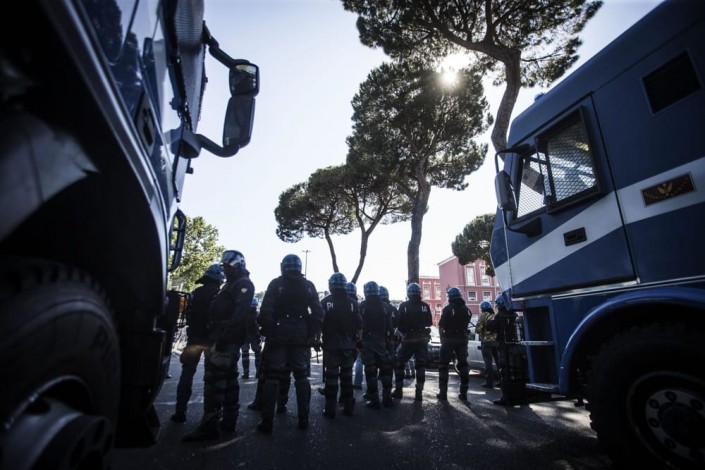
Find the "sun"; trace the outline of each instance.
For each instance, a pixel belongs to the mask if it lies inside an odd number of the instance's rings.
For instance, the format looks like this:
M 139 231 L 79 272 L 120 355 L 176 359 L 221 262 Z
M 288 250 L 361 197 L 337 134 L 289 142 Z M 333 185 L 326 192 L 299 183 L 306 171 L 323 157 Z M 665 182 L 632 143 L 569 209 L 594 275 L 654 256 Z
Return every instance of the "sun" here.
M 469 60 L 468 56 L 463 53 L 452 53 L 441 60 L 437 68 L 437 70 L 441 76 L 442 83 L 446 86 L 454 86 L 458 80 L 458 70 L 463 68 L 468 64 Z

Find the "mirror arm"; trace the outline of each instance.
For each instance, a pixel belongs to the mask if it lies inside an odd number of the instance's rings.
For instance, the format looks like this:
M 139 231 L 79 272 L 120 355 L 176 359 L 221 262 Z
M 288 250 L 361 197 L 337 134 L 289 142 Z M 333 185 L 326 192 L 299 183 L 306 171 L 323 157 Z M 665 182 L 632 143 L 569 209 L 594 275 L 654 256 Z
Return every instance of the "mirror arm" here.
M 242 59 L 234 59 L 231 57 L 221 49 L 217 40 L 212 36 L 204 21 L 203 28 L 204 42 L 209 48 L 209 54 L 224 65 L 229 68 L 236 65 L 250 65 L 249 61 Z
M 228 145 L 224 147 L 221 147 L 217 144 L 201 134 L 197 134 L 196 136 L 202 148 L 204 148 L 216 156 L 225 158 L 230 157 L 234 155 L 239 151 L 240 147 L 239 145 L 235 144 Z
M 508 153 L 524 153 L 531 148 L 531 145 L 527 143 L 522 144 L 514 147 L 510 147 L 496 152 L 495 157 L 495 163 L 496 173 L 500 172 L 499 171 L 499 156 Z

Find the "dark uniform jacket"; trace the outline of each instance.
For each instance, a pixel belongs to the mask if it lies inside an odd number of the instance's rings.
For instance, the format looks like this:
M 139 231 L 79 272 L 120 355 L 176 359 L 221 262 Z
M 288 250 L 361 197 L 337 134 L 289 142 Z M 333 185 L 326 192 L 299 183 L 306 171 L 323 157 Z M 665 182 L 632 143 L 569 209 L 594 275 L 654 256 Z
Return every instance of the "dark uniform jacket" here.
M 467 338 L 467 330 L 470 320 L 471 313 L 462 299 L 453 299 L 450 303 L 443 308 L 441 316 L 438 325 L 441 339 L 448 338 Z
M 391 341 L 394 329 L 393 320 L 389 312 L 387 305 L 377 296 L 371 296 L 360 303 L 360 309 L 362 320 L 362 341 L 377 340 Z
M 292 272 L 281 276 L 270 282 L 265 294 L 257 321 L 268 341 L 281 344 L 301 345 L 312 344 L 315 337 L 321 329 L 324 313 L 314 284 L 303 277 L 301 273 Z
M 219 290 L 220 283 L 216 280 L 203 277 L 203 284 L 195 289 L 192 294 L 190 307 L 186 313 L 187 331 L 188 343 L 206 343 L 208 340 L 208 311 L 211 301 Z
M 362 327 L 362 320 L 358 308 L 358 303 L 349 296 L 345 290 L 340 292 L 335 292 L 325 297 L 321 302 L 325 314 L 322 329 L 323 346 L 324 350 L 354 349 L 355 348 L 359 331 Z
M 226 282 L 211 302 L 209 310 L 209 338 L 212 343 L 221 342 L 238 345 L 244 344 L 247 331 L 247 322 L 254 292 L 254 284 L 249 280 L 249 271 L 243 270 L 239 276 L 226 280 Z
M 516 324 L 516 319 L 518 315 L 514 311 L 510 311 L 503 307 L 498 307 L 498 310 L 494 317 L 487 322 L 486 329 L 491 332 L 495 332 L 497 336 L 497 341 L 502 342 L 513 342 L 517 341 Z
M 406 339 L 415 339 L 429 337 L 431 331 L 427 330 L 433 325 L 431 310 L 430 306 L 419 299 L 411 299 L 400 304 L 398 311 L 398 329 Z

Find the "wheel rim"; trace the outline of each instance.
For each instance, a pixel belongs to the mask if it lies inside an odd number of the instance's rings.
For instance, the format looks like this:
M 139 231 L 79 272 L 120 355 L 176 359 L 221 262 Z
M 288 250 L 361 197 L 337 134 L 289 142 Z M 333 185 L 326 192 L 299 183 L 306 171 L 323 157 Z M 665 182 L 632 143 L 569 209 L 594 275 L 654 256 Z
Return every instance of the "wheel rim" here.
M 113 436 L 112 426 L 107 418 L 101 416 L 84 414 L 55 399 L 39 397 L 20 415 L 13 425 L 3 445 L 5 463 L 12 463 L 12 468 L 41 468 L 74 469 L 79 470 L 108 468 L 108 456 L 112 448 Z
M 675 465 L 702 466 L 705 461 L 705 382 L 693 376 L 670 371 L 662 371 L 643 376 L 634 383 L 627 398 L 630 422 L 642 444 L 661 460 Z

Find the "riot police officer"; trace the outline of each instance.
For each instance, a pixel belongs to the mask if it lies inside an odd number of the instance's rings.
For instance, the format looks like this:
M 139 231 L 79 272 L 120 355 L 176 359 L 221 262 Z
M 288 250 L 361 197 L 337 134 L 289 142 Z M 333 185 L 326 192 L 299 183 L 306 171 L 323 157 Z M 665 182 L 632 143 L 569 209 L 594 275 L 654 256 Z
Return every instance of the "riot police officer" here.
M 311 351 L 315 338 L 321 330 L 324 315 L 315 285 L 303 276 L 301 259 L 292 253 L 284 257 L 280 265 L 281 275 L 270 282 L 261 305 L 258 321 L 266 338 L 265 351 L 267 364 L 266 377 L 263 392 L 262 419 L 256 428 L 261 432 L 270 434 L 273 430 L 273 416 L 281 382 L 288 377 L 288 367 L 293 372 L 297 401 L 298 425 L 301 430 L 308 430 L 311 389 L 308 373 Z
M 380 297 L 379 285 L 374 280 L 364 284 L 363 289 L 365 300 L 361 302 L 360 309 L 362 320 L 362 361 L 364 366 L 367 389 L 365 396 L 367 400 L 366 406 L 375 409 L 380 409 L 382 405 L 389 407 L 394 406 L 391 394 L 392 390 L 393 350 L 391 345 L 393 341 L 393 329 L 392 319 L 385 304 Z M 382 402 L 380 403 L 378 387 L 378 379 L 382 384 Z
M 416 401 L 422 401 L 425 381 L 425 369 L 428 362 L 428 344 L 430 340 L 430 328 L 433 324 L 430 306 L 421 300 L 421 289 L 418 283 L 410 283 L 407 287 L 407 300 L 398 307 L 398 330 L 401 336 L 401 343 L 397 352 L 395 364 L 396 370 L 396 386 L 393 394 L 393 398 L 403 398 L 403 385 L 404 365 L 413 355 L 415 359 L 416 371 L 416 390 L 415 397 Z
M 517 343 L 517 338 L 516 322 L 517 316 L 516 312 L 507 309 L 505 298 L 501 294 L 496 297 L 495 301 L 497 312 L 492 320 L 488 321 L 487 327 L 490 332 L 495 332 L 497 337 L 502 396 L 498 399 L 493 401 L 494 404 L 511 406 L 522 403 L 525 397 L 524 391 L 525 387 L 522 346 Z
M 487 322 L 494 318 L 495 313 L 489 301 L 482 301 L 480 305 L 481 314 L 476 327 L 476 331 L 479 336 L 481 352 L 485 366 L 485 380 L 480 386 L 484 388 L 493 388 L 494 384 L 493 360 L 499 369 L 499 361 L 497 343 L 497 334 L 487 329 Z
M 354 407 L 352 376 L 352 370 L 357 352 L 356 346 L 361 333 L 362 322 L 358 309 L 357 301 L 350 298 L 347 289 L 347 280 L 342 273 L 334 273 L 330 278 L 328 283 L 330 294 L 321 301 L 324 313 L 322 333 L 323 364 L 325 372 L 325 386 L 324 390 L 325 400 L 324 416 L 331 419 L 335 417 L 337 406 L 338 389 L 340 383 L 340 398 L 343 403 L 343 413 L 348 416 L 352 415 Z
M 180 361 L 183 366 L 177 387 L 175 412 L 170 419 L 175 422 L 183 424 L 186 420 L 186 413 L 189 400 L 192 394 L 193 379 L 202 355 L 209 348 L 207 327 L 208 321 L 208 309 L 211 301 L 218 291 L 224 279 L 223 268 L 217 263 L 211 265 L 195 283 L 202 284 L 192 292 L 191 304 L 186 313 L 187 343 L 180 356 Z
M 204 392 L 204 410 L 202 420 L 197 428 L 184 436 L 183 441 L 202 441 L 219 437 L 218 428 L 225 432 L 233 432 L 238 418 L 239 400 L 239 390 L 237 365 L 241 347 L 245 340 L 248 314 L 254 294 L 254 286 L 250 280 L 243 254 L 235 250 L 228 250 L 223 253 L 221 262 L 226 278 L 226 282 L 210 303 L 208 311 L 209 316 L 208 335 L 209 348 L 205 353 Z
M 469 379 L 469 369 L 467 361 L 468 356 L 467 341 L 467 331 L 471 314 L 464 301 L 460 291 L 456 286 L 447 290 L 448 304 L 444 307 L 438 324 L 441 342 L 439 369 L 439 392 L 436 397 L 440 400 L 447 400 L 447 394 L 449 378 L 449 365 L 455 355 L 457 362 L 457 369 L 460 377 L 459 398 L 463 401 L 467 400 L 467 394 Z

